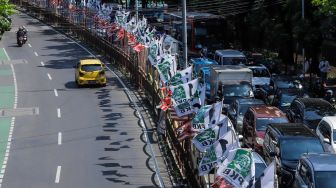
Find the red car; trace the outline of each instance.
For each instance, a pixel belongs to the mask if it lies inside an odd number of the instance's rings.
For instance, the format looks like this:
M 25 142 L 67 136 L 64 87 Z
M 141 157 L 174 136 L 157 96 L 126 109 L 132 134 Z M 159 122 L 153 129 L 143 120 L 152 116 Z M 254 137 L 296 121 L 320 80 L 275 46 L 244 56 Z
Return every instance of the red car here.
M 245 114 L 243 121 L 243 127 L 242 134 L 243 138 L 242 143 L 244 147 L 247 147 L 255 149 L 258 153 L 262 154 L 262 149 L 264 138 L 265 133 L 267 126 L 271 123 L 285 123 L 289 122 L 287 118 L 285 113 L 284 113 L 279 109 L 277 107 L 265 105 L 261 105 L 263 106 L 258 106 L 250 107 Z

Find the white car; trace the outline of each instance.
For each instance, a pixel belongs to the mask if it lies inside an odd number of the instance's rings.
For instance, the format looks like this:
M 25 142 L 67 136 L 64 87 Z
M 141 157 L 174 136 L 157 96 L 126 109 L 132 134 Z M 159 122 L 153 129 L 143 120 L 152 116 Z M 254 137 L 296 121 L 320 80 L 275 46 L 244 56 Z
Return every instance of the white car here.
M 262 86 L 266 85 L 268 86 L 270 85 L 271 75 L 267 68 L 265 66 L 261 65 L 258 65 L 254 66 L 247 66 L 252 70 L 253 74 L 252 83 L 254 90 L 256 87 L 257 86 Z
M 325 118 L 324 116 L 318 125 L 316 132 L 324 146 L 326 150 L 332 152 L 330 153 L 335 153 L 336 149 L 336 116 L 326 116 Z

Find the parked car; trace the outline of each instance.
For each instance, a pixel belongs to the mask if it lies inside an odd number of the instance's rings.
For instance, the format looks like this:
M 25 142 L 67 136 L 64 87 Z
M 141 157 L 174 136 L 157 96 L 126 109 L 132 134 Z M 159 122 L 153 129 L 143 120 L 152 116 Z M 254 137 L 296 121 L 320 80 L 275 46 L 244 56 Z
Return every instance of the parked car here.
M 309 95 L 305 93 L 304 92 L 302 89 L 296 88 L 288 88 L 286 89 L 278 89 L 274 95 L 273 102 L 272 100 L 272 105 L 277 107 L 283 111 L 284 112 L 286 112 L 295 98 L 309 97 Z
M 294 99 L 286 113 L 288 118 L 291 122 L 297 122 L 297 123 L 301 122 L 308 126 L 310 129 L 315 130 L 318 124 L 324 116 L 335 116 L 336 114 L 336 109 L 332 107 L 332 105 L 328 102 L 322 99 L 318 98 L 297 98 L 295 99 Z
M 275 160 L 276 162 L 276 170 L 280 187 L 292 187 L 293 182 L 295 174 L 295 170 L 299 160 L 302 154 L 307 153 L 321 153 L 325 152 L 325 150 L 317 135 L 310 129 L 301 123 L 280 123 L 278 124 L 270 124 L 266 130 L 263 148 L 265 160 L 268 164 Z
M 295 178 L 294 188 L 331 188 L 336 186 L 336 154 L 331 154 L 326 153 L 322 154 L 305 154 L 302 156 L 296 169 Z
M 264 171 L 267 167 L 267 165 L 263 158 L 256 152 L 252 152 L 253 160 L 254 158 L 255 168 L 255 179 L 257 179 L 262 175 Z
M 228 111 L 228 116 L 231 120 L 236 131 L 240 134 L 242 134 L 243 120 L 243 118 L 248 108 L 248 107 L 253 106 L 263 105 L 265 104 L 262 100 L 258 99 L 248 98 L 236 98 L 231 104 Z
M 244 116 L 243 123 L 243 127 L 242 134 L 243 138 L 242 143 L 243 146 L 252 148 L 256 151 L 260 153 L 262 153 L 262 148 L 264 139 L 265 131 L 267 127 L 270 123 L 287 123 L 289 122 L 286 116 L 287 115 L 277 108 L 272 106 L 262 105 L 264 106 L 256 106 L 250 107 L 247 111 Z
M 336 153 L 336 116 L 325 116 L 327 117 L 323 117 L 318 126 L 316 130 L 316 132 L 324 146 L 329 152 Z

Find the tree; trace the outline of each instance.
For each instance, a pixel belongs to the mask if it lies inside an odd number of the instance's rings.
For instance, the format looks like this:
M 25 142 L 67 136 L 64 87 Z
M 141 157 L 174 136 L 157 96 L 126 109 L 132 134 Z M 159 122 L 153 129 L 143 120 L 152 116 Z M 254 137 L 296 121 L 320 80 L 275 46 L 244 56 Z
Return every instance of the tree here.
M 10 29 L 11 22 L 11 18 L 10 20 L 9 16 L 15 13 L 15 5 L 9 3 L 9 0 L 0 0 L 0 32 L 3 33 L 5 31 Z
M 336 15 L 336 0 L 312 0 L 313 5 L 319 6 L 321 12 L 322 12 L 328 15 Z

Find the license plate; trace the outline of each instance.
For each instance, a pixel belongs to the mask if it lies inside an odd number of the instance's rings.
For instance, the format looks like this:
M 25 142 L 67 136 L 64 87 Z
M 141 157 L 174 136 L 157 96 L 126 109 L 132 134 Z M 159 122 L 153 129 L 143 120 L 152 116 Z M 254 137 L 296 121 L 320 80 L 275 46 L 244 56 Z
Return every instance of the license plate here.
M 96 81 L 88 81 L 88 84 L 96 84 Z

